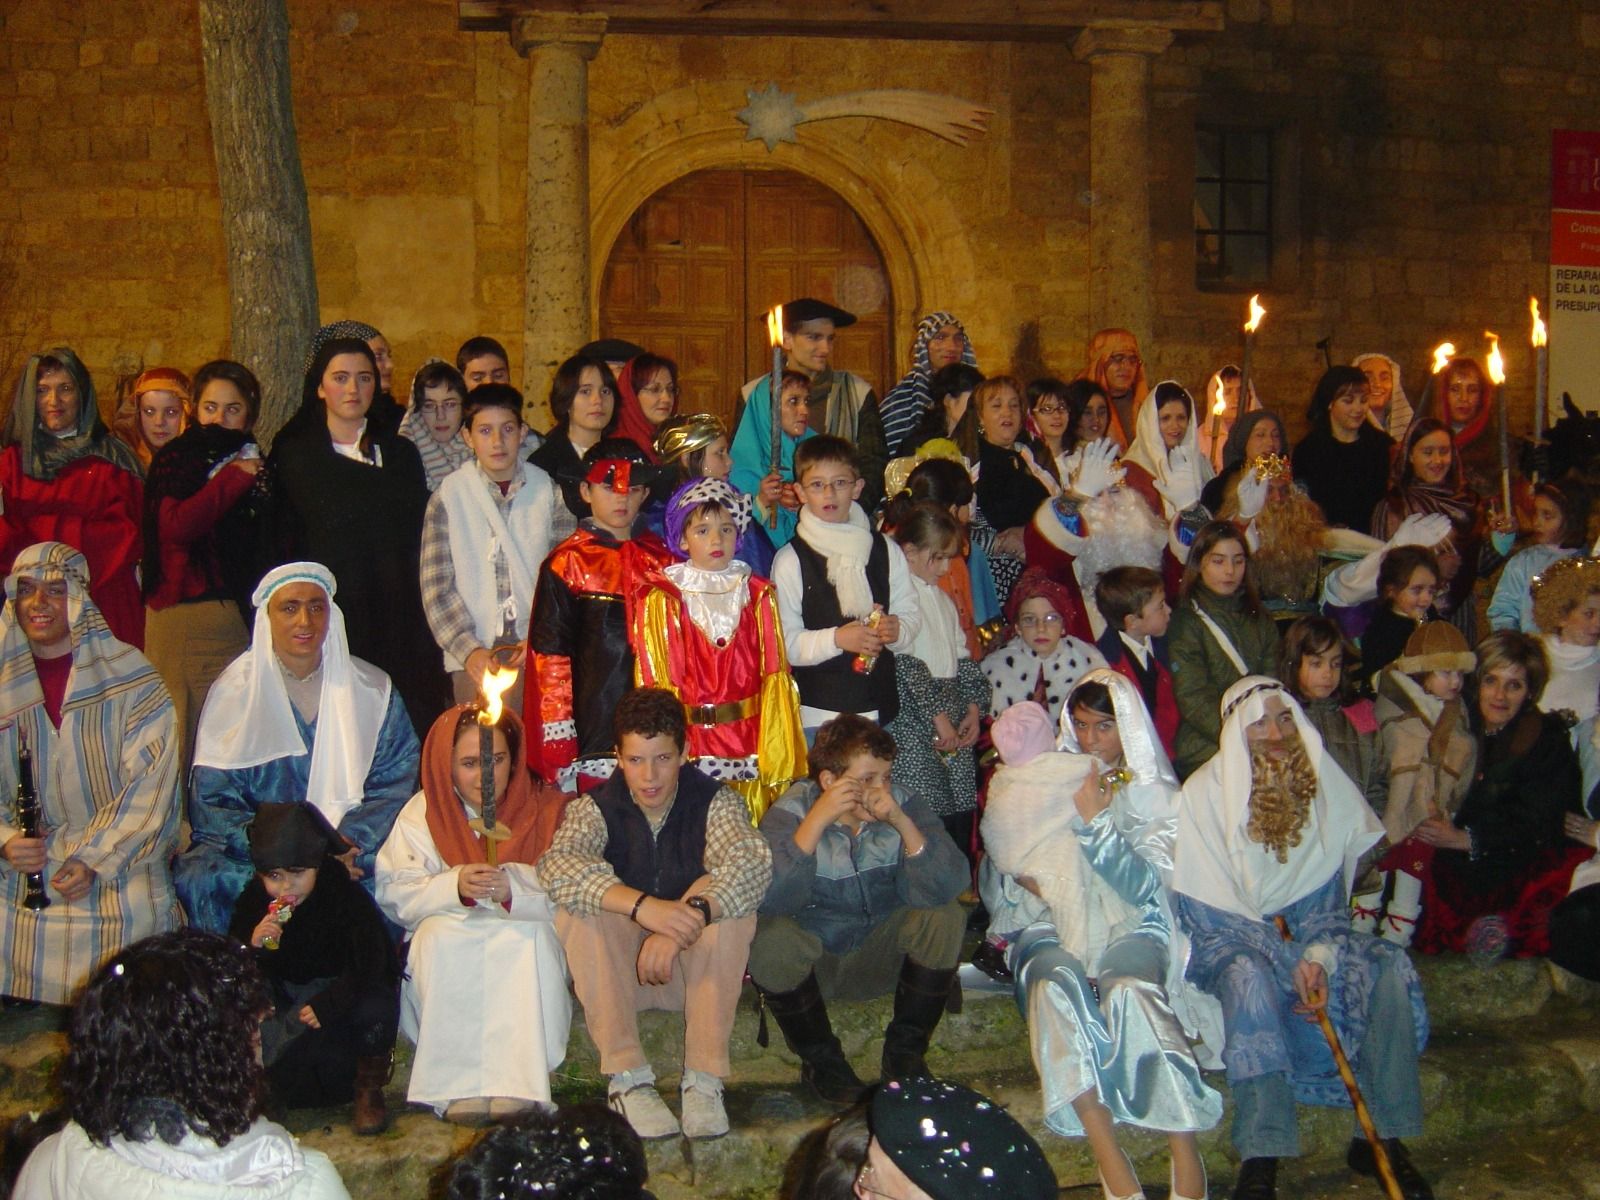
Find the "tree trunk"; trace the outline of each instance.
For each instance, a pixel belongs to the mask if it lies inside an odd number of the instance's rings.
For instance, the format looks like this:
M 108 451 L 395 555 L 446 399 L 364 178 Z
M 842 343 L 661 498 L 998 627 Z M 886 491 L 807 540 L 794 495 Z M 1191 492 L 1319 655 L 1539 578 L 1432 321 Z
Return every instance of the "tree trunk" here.
M 305 356 L 319 313 L 308 207 L 293 115 L 288 52 L 288 23 L 285 0 L 198 0 L 208 108 L 215 151 L 228 261 L 232 355 L 255 372 L 262 386 L 262 408 L 256 428 L 258 436 L 271 436 L 299 406 Z

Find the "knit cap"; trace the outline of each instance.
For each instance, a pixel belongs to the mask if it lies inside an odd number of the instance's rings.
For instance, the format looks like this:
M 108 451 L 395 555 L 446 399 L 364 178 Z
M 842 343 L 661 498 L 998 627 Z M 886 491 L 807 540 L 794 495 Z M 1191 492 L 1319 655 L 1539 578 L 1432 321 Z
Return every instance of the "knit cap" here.
M 1404 652 L 1393 664 L 1394 669 L 1405 674 L 1420 674 L 1436 671 L 1472 671 L 1477 666 L 1477 659 L 1459 629 L 1446 621 L 1428 621 L 1419 625 L 1406 642 Z
M 1007 766 L 1021 766 L 1039 755 L 1055 750 L 1056 731 L 1048 713 L 1043 706 L 1033 701 L 1022 701 L 1006 709 L 994 723 L 991 733 L 992 741 L 1003 763 Z

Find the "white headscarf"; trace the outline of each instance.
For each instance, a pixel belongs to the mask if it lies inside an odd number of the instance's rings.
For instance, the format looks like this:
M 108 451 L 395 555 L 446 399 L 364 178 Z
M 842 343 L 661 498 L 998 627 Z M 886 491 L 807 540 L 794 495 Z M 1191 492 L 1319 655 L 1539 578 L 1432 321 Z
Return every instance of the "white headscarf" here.
M 329 597 L 329 623 L 322 650 L 321 688 L 306 798 L 336 829 L 345 814 L 361 802 L 391 694 L 391 680 L 381 671 L 349 654 L 343 612 L 333 602 L 337 583 L 325 565 L 298 561 L 274 569 L 263 578 L 252 598 L 256 613 L 251 647 L 226 668 L 211 688 L 198 727 L 194 765 L 227 770 L 244 769 L 306 753 L 271 636 L 267 604 L 276 592 L 290 583 L 307 582 L 321 587 Z
M 1415 414 L 1402 383 L 1401 365 L 1391 356 L 1378 352 L 1368 352 L 1356 356 L 1350 364 L 1360 369 L 1363 361 L 1372 358 L 1383 359 L 1391 367 L 1393 386 L 1389 406 L 1385 415 L 1385 420 L 1381 421 L 1377 412 L 1369 407 L 1368 420 L 1370 424 L 1393 437 L 1397 441 L 1401 441 Z
M 1101 667 L 1088 672 L 1077 681 L 1073 690 L 1091 682 L 1103 684 L 1109 691 L 1123 751 L 1123 765 L 1134 774 L 1133 786 L 1161 783 L 1175 791 L 1180 785 L 1144 702 L 1135 685 L 1127 676 L 1111 668 Z M 1083 753 L 1071 723 L 1070 696 L 1061 713 L 1058 741 L 1059 748 L 1072 753 Z
M 1297 702 L 1276 679 L 1249 674 L 1225 691 L 1221 704 L 1223 722 L 1218 753 L 1185 783 L 1180 800 L 1173 889 L 1211 906 L 1254 920 L 1266 919 L 1326 884 L 1339 870 L 1348 894 L 1360 855 L 1378 841 L 1384 829 L 1356 787 L 1325 751 L 1320 737 Z M 1291 712 L 1319 784 L 1298 845 L 1289 849 L 1287 862 L 1280 864 L 1272 851 L 1247 835 L 1253 769 L 1245 729 L 1264 715 L 1267 699 L 1277 695 Z
M 1176 381 L 1166 380 L 1151 389 L 1145 403 L 1140 406 L 1135 422 L 1136 435 L 1123 457 L 1124 461 L 1138 464 L 1151 474 L 1155 481 L 1165 487 L 1171 473 L 1170 454 L 1183 449 L 1199 466 L 1201 483 L 1209 482 L 1214 475 L 1209 463 L 1199 449 L 1198 426 L 1202 411 L 1190 397 L 1190 419 L 1180 444 L 1170 452 L 1166 449 L 1159 427 L 1157 392 L 1168 383 L 1183 390 Z

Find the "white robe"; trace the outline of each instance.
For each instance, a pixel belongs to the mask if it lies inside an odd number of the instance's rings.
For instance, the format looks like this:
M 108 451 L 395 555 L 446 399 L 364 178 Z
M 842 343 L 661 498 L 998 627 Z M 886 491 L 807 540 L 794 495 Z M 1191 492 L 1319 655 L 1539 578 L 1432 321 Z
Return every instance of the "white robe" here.
M 402 810 L 376 861 L 376 896 L 385 913 L 407 929 L 411 944 L 402 995 L 400 1031 L 417 1046 L 407 1099 L 440 1110 L 454 1100 L 490 1096 L 550 1103 L 549 1075 L 564 1059 L 571 1020 L 571 1001 L 564 955 L 553 925 L 554 909 L 531 864 L 506 864 L 512 895 L 510 905 L 463 905 L 457 891 L 458 868 L 445 865 L 426 822 L 426 798 L 420 791 Z

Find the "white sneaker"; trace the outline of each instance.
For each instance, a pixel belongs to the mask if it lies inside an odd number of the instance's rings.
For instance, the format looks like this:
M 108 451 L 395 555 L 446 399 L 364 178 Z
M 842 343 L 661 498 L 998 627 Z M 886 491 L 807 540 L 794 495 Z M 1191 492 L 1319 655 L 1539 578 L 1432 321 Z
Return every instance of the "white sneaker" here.
M 608 1093 L 608 1106 L 625 1116 L 635 1133 L 643 1140 L 653 1140 L 677 1136 L 680 1132 L 679 1123 L 654 1087 L 654 1072 L 647 1067 L 640 1070 L 620 1073 L 612 1076 Z
M 730 1128 L 723 1101 L 723 1082 L 715 1076 L 692 1070 L 685 1070 L 681 1092 L 682 1130 L 684 1138 L 705 1139 L 720 1137 L 728 1133 Z

